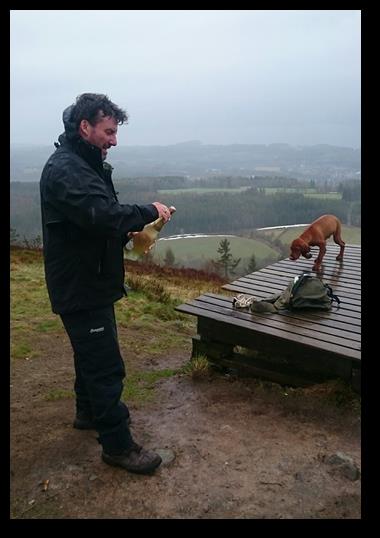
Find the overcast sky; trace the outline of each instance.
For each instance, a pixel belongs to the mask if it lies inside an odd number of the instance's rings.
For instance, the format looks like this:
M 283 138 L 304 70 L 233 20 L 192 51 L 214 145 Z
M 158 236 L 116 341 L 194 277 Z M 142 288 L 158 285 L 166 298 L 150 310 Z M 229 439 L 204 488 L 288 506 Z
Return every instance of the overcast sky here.
M 117 104 L 128 111 L 130 118 L 128 125 L 119 127 L 119 145 L 164 145 L 197 139 L 206 144 L 267 144 L 281 142 L 297 145 L 328 144 L 360 148 L 361 10 L 182 10 L 11 10 L 10 15 L 11 90 L 11 143 L 51 144 L 63 130 L 62 111 L 82 92 L 105 93 Z

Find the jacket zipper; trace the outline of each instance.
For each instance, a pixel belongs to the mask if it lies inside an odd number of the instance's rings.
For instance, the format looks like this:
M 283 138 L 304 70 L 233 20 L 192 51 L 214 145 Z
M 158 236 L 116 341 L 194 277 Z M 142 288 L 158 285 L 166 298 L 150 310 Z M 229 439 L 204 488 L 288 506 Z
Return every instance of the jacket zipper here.
M 99 259 L 98 266 L 98 274 L 102 274 L 103 272 L 104 259 L 105 259 L 107 251 L 108 251 L 109 243 L 109 239 L 107 239 L 105 243 L 105 244 L 101 258 Z

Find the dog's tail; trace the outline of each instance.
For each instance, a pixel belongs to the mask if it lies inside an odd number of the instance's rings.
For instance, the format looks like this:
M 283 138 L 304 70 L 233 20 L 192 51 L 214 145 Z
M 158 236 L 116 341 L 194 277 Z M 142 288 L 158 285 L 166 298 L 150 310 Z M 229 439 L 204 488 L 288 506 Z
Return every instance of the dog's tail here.
M 339 245 L 344 247 L 345 246 L 345 242 L 343 241 L 341 233 L 342 229 L 341 223 L 339 219 L 336 216 L 336 230 L 333 236 L 335 243 L 339 244 Z

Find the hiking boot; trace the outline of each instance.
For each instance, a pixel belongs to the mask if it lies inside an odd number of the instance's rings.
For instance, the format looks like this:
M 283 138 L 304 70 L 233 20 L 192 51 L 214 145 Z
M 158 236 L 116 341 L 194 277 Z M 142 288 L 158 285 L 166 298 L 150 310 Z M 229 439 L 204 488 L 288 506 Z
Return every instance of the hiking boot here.
M 86 416 L 82 415 L 77 415 L 73 423 L 73 427 L 80 430 L 96 430 L 96 428 L 92 419 Z M 129 415 L 126 419 L 126 420 L 128 427 L 131 423 L 131 419 Z
M 106 454 L 103 449 L 102 456 L 102 460 L 109 465 L 114 466 L 121 467 L 131 472 L 141 474 L 150 474 L 161 464 L 162 460 L 159 455 L 152 451 L 146 450 L 134 442 L 132 449 L 123 451 L 121 454 L 114 455 Z

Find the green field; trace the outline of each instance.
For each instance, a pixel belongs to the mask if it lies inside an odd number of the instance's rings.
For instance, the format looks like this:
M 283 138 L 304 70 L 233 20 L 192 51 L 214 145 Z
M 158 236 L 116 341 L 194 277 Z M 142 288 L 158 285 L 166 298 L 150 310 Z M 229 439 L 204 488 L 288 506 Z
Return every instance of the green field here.
M 328 193 L 304 193 L 305 197 L 321 199 L 334 199 L 338 200 L 342 199 L 342 194 L 338 192 L 330 192 Z
M 265 194 L 274 194 L 278 192 L 285 193 L 293 193 L 297 192 L 303 194 L 314 194 L 317 192 L 315 188 L 306 188 L 286 187 L 265 187 Z
M 234 236 L 208 236 L 206 237 L 193 237 L 173 239 L 169 240 L 165 239 L 160 239 L 157 243 L 153 252 L 154 260 L 158 262 L 162 261 L 168 248 L 170 248 L 174 254 L 176 264 L 188 267 L 200 268 L 210 260 L 217 260 L 220 255 L 217 251 L 221 240 L 225 237 L 229 240 L 231 248 L 231 253 L 234 258 L 242 258 L 238 268 L 244 269 L 253 253 L 258 265 L 264 258 L 271 258 L 273 262 L 278 256 L 277 252 L 261 241 Z
M 238 193 L 246 190 L 250 187 L 246 186 L 234 188 L 203 188 L 197 187 L 199 188 L 177 189 L 173 189 L 167 190 L 169 189 L 158 190 L 157 192 L 163 195 L 174 195 L 188 193 L 203 194 L 219 192 Z
M 274 187 L 265 187 L 265 194 L 269 195 L 274 194 L 279 192 L 282 193 L 297 193 L 302 194 L 306 197 L 321 199 L 336 199 L 340 200 L 342 198 L 342 194 L 338 192 L 333 192 L 323 193 L 319 192 L 314 188 L 298 188 L 286 187 L 282 188 Z
M 152 252 L 154 262 L 163 263 L 166 252 L 170 247 L 174 255 L 176 266 L 192 267 L 200 270 L 211 260 L 217 260 L 220 255 L 217 251 L 221 241 L 225 237 L 229 240 L 233 258 L 242 258 L 236 271 L 244 273 L 250 258 L 254 254 L 258 266 L 262 267 L 264 260 L 266 265 L 272 263 L 278 259 L 278 251 L 257 239 L 253 239 L 235 236 L 225 236 L 211 235 L 206 237 L 197 237 L 177 238 L 168 240 L 163 238 L 158 241 Z M 286 228 L 281 227 L 256 232 L 267 241 L 278 239 L 287 246 L 305 230 L 306 226 Z M 342 237 L 347 244 L 361 244 L 361 228 L 342 225 Z M 329 242 L 334 240 L 330 237 Z
M 340 200 L 342 197 L 342 193 L 336 192 L 320 193 L 314 188 L 304 188 L 282 187 L 284 188 L 276 187 L 265 187 L 264 189 L 266 195 L 271 195 L 277 193 L 298 193 L 302 194 L 306 197 L 321 199 L 336 199 Z M 218 193 L 226 192 L 227 193 L 239 193 L 251 188 L 247 186 L 243 186 L 235 188 L 201 188 L 201 187 L 182 189 L 166 189 L 158 190 L 158 193 L 165 196 L 168 195 L 177 195 L 187 193 L 199 194 Z
M 259 231 L 260 235 L 269 239 L 271 238 L 274 239 L 279 238 L 281 242 L 288 245 L 305 230 L 306 226 L 300 226 L 302 227 L 282 228 L 280 227 L 275 229 L 265 230 Z M 342 237 L 344 241 L 348 244 L 361 244 L 361 228 L 343 225 L 342 228 Z M 333 241 L 332 237 L 328 241 Z

